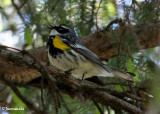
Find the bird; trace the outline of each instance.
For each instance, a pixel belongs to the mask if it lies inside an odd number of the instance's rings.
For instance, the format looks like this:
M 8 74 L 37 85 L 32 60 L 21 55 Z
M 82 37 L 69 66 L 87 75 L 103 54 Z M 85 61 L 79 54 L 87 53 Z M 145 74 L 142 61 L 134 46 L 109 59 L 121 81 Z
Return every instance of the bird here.
M 111 77 L 116 76 L 121 78 L 130 82 L 134 82 L 133 78 L 135 75 L 135 74 L 130 72 L 118 70 L 114 68 L 112 68 L 102 63 L 98 56 L 86 47 L 79 41 L 77 32 L 76 31 L 72 26 L 64 24 L 59 24 L 61 25 L 56 25 L 54 26 L 50 25 L 49 27 L 51 30 L 46 47 L 50 64 L 59 69 L 65 72 L 69 71 L 71 75 L 72 76 L 78 79 L 86 79 L 90 78 L 94 76 L 101 77 Z

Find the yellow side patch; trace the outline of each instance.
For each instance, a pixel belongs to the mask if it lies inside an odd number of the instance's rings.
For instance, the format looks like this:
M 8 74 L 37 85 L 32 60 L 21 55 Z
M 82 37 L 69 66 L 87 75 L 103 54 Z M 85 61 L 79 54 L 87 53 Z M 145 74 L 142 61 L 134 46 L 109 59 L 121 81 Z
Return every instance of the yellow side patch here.
M 55 47 L 62 50 L 66 50 L 70 48 L 71 47 L 69 47 L 62 42 L 59 36 L 55 36 L 54 40 L 53 38 L 53 43 L 54 47 Z

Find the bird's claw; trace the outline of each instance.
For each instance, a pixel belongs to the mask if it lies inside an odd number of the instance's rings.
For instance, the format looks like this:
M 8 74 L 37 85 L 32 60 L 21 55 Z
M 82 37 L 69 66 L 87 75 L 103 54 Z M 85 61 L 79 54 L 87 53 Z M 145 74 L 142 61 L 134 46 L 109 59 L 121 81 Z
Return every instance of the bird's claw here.
M 66 71 L 65 72 L 66 75 L 71 75 L 71 72 L 75 69 L 73 68 L 70 69 Z

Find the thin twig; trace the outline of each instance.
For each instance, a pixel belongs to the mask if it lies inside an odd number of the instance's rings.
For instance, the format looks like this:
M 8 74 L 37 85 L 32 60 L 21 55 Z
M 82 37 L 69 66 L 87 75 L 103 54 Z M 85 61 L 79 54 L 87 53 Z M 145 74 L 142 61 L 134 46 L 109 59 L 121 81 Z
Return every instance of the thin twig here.
M 0 93 L 6 89 L 7 87 L 8 86 L 4 86 L 0 91 Z
M 23 22 L 24 24 L 25 22 L 25 20 L 23 16 L 20 11 L 20 9 L 14 1 L 15 0 L 11 0 L 12 2 L 12 4 L 16 10 L 18 14 Z
M 54 6 L 52 7 L 51 12 L 53 12 L 56 7 L 61 0 L 57 0 Z
M 139 101 L 143 102 L 145 100 L 133 94 L 127 93 L 128 92 L 123 92 L 115 90 L 112 90 L 108 88 L 104 87 L 99 87 L 101 88 L 97 87 L 99 88 L 95 88 L 95 90 L 108 92 L 108 93 L 121 96 L 126 97 L 128 97 L 137 101 Z
M 121 30 L 120 39 L 118 47 L 118 51 L 117 62 L 117 68 L 119 68 L 119 57 L 121 50 L 122 52 L 121 46 L 124 41 L 124 38 L 126 34 L 126 29 L 125 24 L 126 23 L 122 22 L 120 23 L 119 23 Z
M 57 114 L 58 114 L 58 108 L 59 110 L 58 104 L 59 100 L 56 96 L 56 93 L 52 93 L 54 92 L 50 93 L 53 95 L 53 99 L 55 107 L 54 106 L 55 112 Z M 50 89 L 53 91 L 53 88 Z
M 136 11 L 135 7 L 135 3 L 141 10 L 141 7 L 137 1 L 136 0 L 132 0 L 132 4 L 130 5 L 134 5 L 134 10 Z
M 111 83 L 106 83 L 104 84 L 108 86 L 111 85 L 117 85 L 126 86 L 130 86 L 127 84 L 123 83 L 119 83 L 115 82 L 117 83 L 113 82 Z
M 27 0 L 24 0 L 22 4 L 19 6 L 19 11 L 27 2 Z
M 117 18 L 113 20 L 106 26 L 108 27 L 105 27 L 103 31 L 109 31 L 110 27 L 114 24 L 117 23 L 121 23 L 122 21 L 122 19 L 118 18 Z
M 100 1 L 96 14 L 96 25 L 97 31 L 99 31 L 98 22 L 98 12 L 100 8 L 102 1 L 103 0 L 100 0 Z
M 109 114 L 110 114 L 110 110 L 108 106 L 106 106 L 108 113 Z
M 64 106 L 68 113 L 68 114 L 72 114 L 72 113 L 65 102 L 60 92 L 59 94 L 58 94 L 62 101 Z
M 99 110 L 100 114 L 104 114 L 104 112 L 95 100 L 96 99 L 92 98 L 93 103 L 94 103 L 98 110 Z
M 44 85 L 44 76 L 42 76 L 41 83 L 41 99 L 43 110 L 47 109 L 45 108 L 44 97 L 44 93 L 43 95 L 44 91 L 43 93 Z

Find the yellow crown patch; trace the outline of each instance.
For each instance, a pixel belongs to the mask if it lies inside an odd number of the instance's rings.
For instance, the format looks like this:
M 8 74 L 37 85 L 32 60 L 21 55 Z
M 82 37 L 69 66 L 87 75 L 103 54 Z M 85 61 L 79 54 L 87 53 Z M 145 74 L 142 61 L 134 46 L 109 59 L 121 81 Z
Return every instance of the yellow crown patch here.
M 55 36 L 54 40 L 53 38 L 53 43 L 54 47 L 55 47 L 64 51 L 65 50 L 69 49 L 71 47 L 69 47 L 61 41 L 60 37 L 59 36 Z

